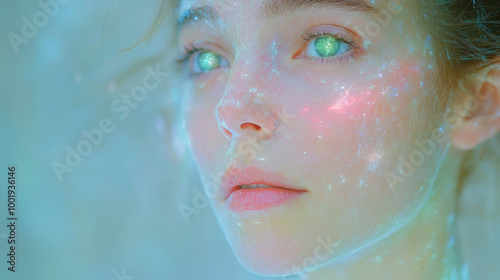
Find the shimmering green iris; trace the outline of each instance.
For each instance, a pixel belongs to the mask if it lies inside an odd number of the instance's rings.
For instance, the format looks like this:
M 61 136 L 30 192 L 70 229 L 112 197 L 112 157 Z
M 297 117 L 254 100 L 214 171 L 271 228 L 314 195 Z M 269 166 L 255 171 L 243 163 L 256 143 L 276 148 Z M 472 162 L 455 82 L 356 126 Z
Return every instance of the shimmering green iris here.
M 213 70 L 219 67 L 221 58 L 217 54 L 210 52 L 201 52 L 198 58 L 198 63 L 201 70 L 201 71 L 206 72 Z
M 328 57 L 336 55 L 339 50 L 339 47 L 340 43 L 338 39 L 332 36 L 323 36 L 325 37 L 320 37 L 316 39 L 315 40 L 315 49 L 318 54 L 322 57 Z

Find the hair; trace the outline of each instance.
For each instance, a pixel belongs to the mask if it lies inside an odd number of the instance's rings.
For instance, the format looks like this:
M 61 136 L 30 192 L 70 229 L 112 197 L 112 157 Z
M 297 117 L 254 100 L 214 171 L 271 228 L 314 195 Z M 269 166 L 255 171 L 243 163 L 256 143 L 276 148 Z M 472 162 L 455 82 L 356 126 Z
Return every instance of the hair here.
M 487 66 L 494 62 L 499 60 L 500 52 L 500 2 L 495 0 L 419 0 L 417 4 L 424 25 L 426 29 L 435 40 L 437 53 L 442 66 L 441 69 L 447 68 L 456 73 L 469 73 Z
M 500 61 L 500 2 L 495 0 L 418 0 L 416 4 L 420 23 L 424 29 L 433 39 L 432 44 L 435 49 L 440 83 L 449 90 L 455 89 L 458 81 L 462 80 L 468 75 Z

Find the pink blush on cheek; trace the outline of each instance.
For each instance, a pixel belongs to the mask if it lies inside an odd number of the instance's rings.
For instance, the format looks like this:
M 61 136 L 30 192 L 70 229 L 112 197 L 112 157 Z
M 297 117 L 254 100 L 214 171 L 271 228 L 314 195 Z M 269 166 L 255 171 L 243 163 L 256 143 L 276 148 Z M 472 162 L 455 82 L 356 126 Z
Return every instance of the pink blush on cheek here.
M 354 93 L 347 90 L 346 92 L 330 100 L 306 105 L 301 108 L 299 114 L 300 119 L 305 120 L 312 124 L 315 130 L 320 130 L 328 128 L 331 124 L 341 122 L 363 119 L 369 115 L 376 103 L 377 96 L 369 91 L 362 93 Z
M 396 111 L 400 107 L 408 104 L 421 93 L 421 83 L 424 77 L 420 73 L 422 68 L 419 64 L 413 61 L 402 61 L 395 65 L 388 65 L 382 72 L 380 68 L 374 69 L 368 69 L 362 74 L 345 74 L 336 76 L 335 80 L 325 82 L 324 78 L 325 74 L 316 76 L 312 75 L 300 80 L 307 82 L 305 84 L 301 84 L 296 88 L 301 88 L 300 92 L 307 93 L 308 99 L 316 99 L 313 103 L 318 105 L 308 104 L 300 108 L 300 114 L 305 117 L 310 115 L 311 112 L 325 111 L 322 116 L 342 115 L 354 119 L 363 118 L 372 115 L 372 112 L 387 112 Z M 336 83 L 340 80 L 348 81 L 341 84 Z M 312 121 L 325 118 L 318 117 Z M 356 75 L 356 79 L 348 78 Z
M 372 137 L 377 138 L 380 129 L 391 130 L 398 127 L 398 134 L 407 132 L 408 124 L 418 108 L 411 103 L 422 95 L 424 90 L 420 86 L 423 79 L 419 66 L 414 62 L 408 62 L 386 68 L 384 74 L 379 75 L 374 79 L 355 81 L 341 85 L 336 85 L 336 88 L 346 88 L 337 90 L 329 90 L 324 84 L 314 87 L 316 79 L 310 78 L 308 84 L 313 89 L 308 92 L 317 93 L 312 96 L 321 97 L 318 101 L 310 102 L 306 101 L 312 97 L 304 98 L 304 105 L 298 108 L 297 119 L 303 121 L 309 131 L 307 133 L 312 141 L 315 137 L 318 143 L 333 140 L 338 145 L 351 143 L 360 137 L 359 133 L 363 133 L 365 137 Z M 346 142 L 338 138 L 340 134 L 344 138 L 352 139 Z

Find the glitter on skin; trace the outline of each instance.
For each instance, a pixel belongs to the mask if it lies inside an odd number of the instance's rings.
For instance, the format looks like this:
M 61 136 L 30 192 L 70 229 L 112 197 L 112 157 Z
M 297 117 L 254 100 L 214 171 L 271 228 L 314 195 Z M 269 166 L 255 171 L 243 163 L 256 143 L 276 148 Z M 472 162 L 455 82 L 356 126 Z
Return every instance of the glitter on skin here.
M 433 227 L 424 223 L 431 219 L 438 220 L 439 215 L 426 215 L 418 221 L 429 228 L 420 234 L 401 231 L 425 205 L 447 146 L 439 146 L 426 159 L 424 164 L 413 167 L 403 184 L 391 192 L 383 174 L 389 171 L 400 174 L 402 164 L 399 158 L 407 159 L 415 149 L 415 139 L 428 139 L 432 128 L 444 125 L 436 103 L 426 101 L 433 100 L 438 91 L 427 91 L 433 85 L 425 78 L 435 76 L 431 46 L 420 40 L 424 36 L 413 38 L 408 29 L 418 31 L 415 26 L 405 26 L 402 19 L 412 17 L 411 7 L 405 5 L 400 15 L 391 17 L 397 24 L 389 24 L 375 37 L 364 36 L 348 30 L 363 30 L 370 18 L 351 11 L 314 9 L 292 17 L 282 17 L 269 21 L 257 19 L 255 14 L 261 1 L 238 1 L 225 20 L 224 31 L 212 23 L 198 26 L 184 37 L 185 45 L 195 40 L 216 41 L 230 64 L 228 71 L 209 71 L 200 80 L 191 80 L 194 98 L 187 99 L 190 108 L 185 119 L 193 154 L 204 182 L 219 184 L 206 174 L 226 172 L 228 161 L 241 166 L 247 164 L 257 166 L 268 172 L 285 176 L 310 193 L 301 200 L 257 213 L 237 214 L 230 212 L 218 196 L 210 201 L 229 242 L 242 264 L 250 270 L 265 275 L 282 275 L 314 254 L 318 237 L 327 238 L 337 245 L 322 259 L 309 268 L 317 268 L 317 273 L 328 273 L 328 265 L 352 259 L 364 248 L 376 249 L 374 264 L 364 263 L 362 271 L 383 269 L 395 264 L 408 271 L 422 267 L 421 263 L 413 265 L 409 260 L 429 260 L 425 250 L 433 238 L 440 241 L 432 243 L 436 251 L 441 249 L 440 242 L 447 237 L 440 229 L 435 236 L 427 236 Z M 309 28 L 320 25 L 333 32 L 338 31 L 356 43 L 358 52 L 330 36 L 322 35 L 306 44 L 301 37 Z M 268 142 L 259 144 L 252 150 L 255 154 L 252 161 L 242 155 L 241 144 L 249 141 L 257 132 L 256 127 L 277 129 Z M 342 277 L 350 272 L 348 266 L 336 265 L 329 279 L 339 272 L 339 279 L 363 279 L 367 277 Z M 296 117 L 287 123 L 280 120 L 275 112 L 284 110 Z M 184 0 L 183 6 L 207 4 L 210 0 Z M 399 237 L 391 239 L 390 246 L 379 247 L 382 240 L 397 232 Z M 437 271 L 444 254 L 440 254 L 432 260 Z M 295 58 L 296 51 L 305 49 L 307 59 Z M 353 57 L 341 56 L 344 45 Z M 410 277 L 404 274 L 398 279 L 432 279 Z M 411 252 L 407 255 L 399 256 L 405 248 Z M 421 242 L 407 242 L 410 236 Z M 222 1 L 214 0 L 214 6 L 220 6 Z M 252 122 L 255 126 L 241 126 Z M 408 260 L 400 265 L 401 258 Z M 439 208 L 450 202 L 444 201 Z

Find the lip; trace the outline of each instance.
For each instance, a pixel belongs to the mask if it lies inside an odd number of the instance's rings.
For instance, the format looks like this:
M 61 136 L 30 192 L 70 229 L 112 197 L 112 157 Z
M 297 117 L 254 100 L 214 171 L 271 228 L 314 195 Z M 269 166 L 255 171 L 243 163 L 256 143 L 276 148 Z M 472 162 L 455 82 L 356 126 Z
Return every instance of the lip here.
M 307 190 L 301 189 L 295 186 L 288 178 L 270 173 L 264 171 L 254 166 L 247 166 L 241 168 L 231 167 L 223 174 L 221 188 L 222 186 L 222 196 L 229 209 L 235 212 L 255 211 L 262 210 L 283 204 L 290 201 L 299 196 L 304 194 Z M 252 185 L 259 184 L 270 186 L 265 188 L 241 189 L 239 185 Z

